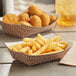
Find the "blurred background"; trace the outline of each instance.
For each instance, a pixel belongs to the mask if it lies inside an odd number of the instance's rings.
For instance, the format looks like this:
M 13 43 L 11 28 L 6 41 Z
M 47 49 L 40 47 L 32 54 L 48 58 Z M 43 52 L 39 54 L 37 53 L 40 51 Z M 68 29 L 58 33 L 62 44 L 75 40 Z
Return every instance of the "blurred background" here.
M 28 7 L 28 6 L 32 5 L 36 5 L 37 6 L 44 11 L 48 13 L 52 13 L 55 12 L 54 6 L 55 8 L 54 3 L 55 5 L 55 0 L 0 0 L 0 17 L 6 14 L 11 13 L 19 14 L 20 13 L 23 11 L 25 11 Z

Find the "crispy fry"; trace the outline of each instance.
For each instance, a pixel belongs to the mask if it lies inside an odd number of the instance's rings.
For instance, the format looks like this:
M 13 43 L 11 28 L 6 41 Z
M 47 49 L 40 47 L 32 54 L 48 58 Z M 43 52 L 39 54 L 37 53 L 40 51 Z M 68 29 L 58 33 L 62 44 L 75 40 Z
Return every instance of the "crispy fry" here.
M 58 43 L 58 46 L 63 49 L 67 48 L 65 46 L 65 45 Z
M 34 46 L 32 46 L 33 53 L 34 52 L 38 51 L 36 50 L 38 49 Z
M 69 45 L 68 43 L 64 41 L 60 41 L 60 44 L 62 44 L 66 47 L 65 48 Z
M 33 40 L 32 38 L 24 38 L 23 41 L 25 42 L 29 42 Z
M 60 41 L 61 37 L 59 36 L 57 36 L 53 38 L 48 39 L 50 40 L 56 42 Z
M 31 41 L 32 42 L 27 42 L 26 45 L 32 47 L 33 46 L 33 42 Z
M 38 34 L 37 37 L 39 39 L 45 43 L 47 42 L 47 38 L 46 40 L 41 34 Z
M 9 47 L 11 50 L 20 51 L 21 48 L 22 50 L 22 46 L 21 43 L 20 44 L 16 44 Z
M 27 46 L 27 47 L 22 48 L 20 51 L 26 54 L 28 53 L 28 50 L 30 50 L 30 47 Z
M 28 55 L 32 55 L 33 51 L 31 50 L 29 50 L 28 53 Z
M 41 47 L 41 45 L 35 41 L 33 41 L 32 45 L 33 43 L 33 47 L 34 46 L 38 49 L 42 48 Z
M 20 43 L 22 47 L 23 48 L 27 46 L 26 43 L 27 42 L 23 42 L 21 43 Z
M 46 49 L 49 45 L 50 44 L 46 44 L 41 48 L 36 52 L 32 54 L 34 55 L 39 55 L 46 50 Z
M 52 52 L 59 51 L 63 51 L 63 49 L 58 46 L 56 46 L 54 44 L 50 45 L 47 49 L 46 48 L 47 52 Z
M 38 38 L 36 38 L 35 41 L 38 42 L 42 47 L 44 44 L 44 42 Z
M 16 44 L 15 46 L 18 50 L 22 49 L 22 45 L 20 44 Z
M 18 51 L 16 52 L 20 51 L 14 46 L 10 46 L 9 49 L 13 51 Z

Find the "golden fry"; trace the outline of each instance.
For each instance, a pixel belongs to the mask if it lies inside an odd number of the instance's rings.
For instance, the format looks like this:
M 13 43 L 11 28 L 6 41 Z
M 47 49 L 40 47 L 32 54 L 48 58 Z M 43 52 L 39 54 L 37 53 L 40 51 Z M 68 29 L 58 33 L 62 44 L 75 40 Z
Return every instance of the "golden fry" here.
M 54 42 L 56 42 L 60 41 L 61 37 L 60 36 L 56 36 L 56 37 L 49 39 L 50 40 Z
M 33 42 L 31 41 L 32 42 L 27 42 L 26 45 L 32 47 L 33 46 Z
M 68 42 L 63 41 L 59 42 L 59 43 L 64 45 L 66 47 L 64 49 L 70 44 L 66 43 Z
M 9 47 L 11 50 L 20 51 L 21 48 L 22 50 L 22 45 L 20 44 L 16 44 L 14 45 L 13 45 Z
M 20 44 L 16 44 L 15 46 L 18 50 L 22 49 L 22 45 Z
M 41 40 L 37 38 L 36 39 L 35 41 L 38 42 L 42 47 L 44 44 L 45 43 Z
M 32 38 L 24 38 L 23 41 L 25 42 L 29 42 L 33 40 Z
M 60 42 L 55 42 L 55 44 L 56 46 L 61 48 L 62 49 L 66 48 L 65 47 L 65 45 L 58 43 Z
M 33 17 L 32 15 L 32 17 L 29 21 L 31 25 L 37 27 L 41 27 L 42 26 L 42 22 L 39 16 L 34 15 Z
M 27 47 L 22 48 L 20 51 L 26 54 L 28 53 L 28 50 L 30 50 L 30 47 L 26 46 Z
M 41 47 L 41 45 L 35 41 L 33 41 L 32 45 L 33 43 L 33 47 L 34 46 L 38 49 L 42 48 Z
M 10 46 L 9 49 L 13 51 L 18 51 L 16 52 L 20 51 L 14 46 Z
M 33 53 L 34 52 L 38 51 L 36 50 L 38 49 L 34 46 L 32 46 Z
M 23 42 L 21 43 L 20 43 L 22 47 L 23 48 L 27 46 L 28 45 L 24 42 Z
M 49 44 L 46 44 L 41 48 L 36 52 L 32 54 L 34 55 L 39 55 L 46 50 L 47 47 L 49 47 Z
M 61 47 L 57 46 L 54 44 L 50 44 L 48 48 L 46 50 L 49 52 L 59 51 L 63 51 L 63 49 Z
M 47 38 L 46 40 L 41 34 L 38 34 L 37 37 L 39 39 L 45 43 L 47 42 Z
M 28 53 L 28 55 L 32 55 L 33 51 L 31 50 L 29 50 Z

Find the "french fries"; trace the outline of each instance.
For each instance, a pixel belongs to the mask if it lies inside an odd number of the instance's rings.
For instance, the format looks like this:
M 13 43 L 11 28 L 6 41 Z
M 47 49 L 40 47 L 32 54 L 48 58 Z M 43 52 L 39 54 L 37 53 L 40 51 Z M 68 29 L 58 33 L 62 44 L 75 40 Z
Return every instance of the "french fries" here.
M 20 51 L 26 54 L 28 53 L 28 50 L 30 50 L 30 47 L 26 46 L 27 47 L 22 48 Z
M 38 34 L 37 38 L 44 42 L 45 44 L 47 42 L 47 38 L 46 40 L 42 35 Z
M 28 38 L 24 38 L 23 41 L 25 42 L 29 42 L 34 39 Z
M 38 42 L 42 47 L 44 44 L 44 42 L 38 38 L 37 37 L 35 41 Z
M 33 53 L 34 52 L 38 51 L 36 50 L 38 49 L 34 46 L 32 46 Z
M 28 51 L 28 55 L 32 55 L 33 51 L 31 49 Z
M 10 46 L 9 49 L 13 51 L 21 52 L 28 55 L 41 55 L 50 54 L 54 52 L 60 51 L 64 51 L 66 47 L 68 47 L 69 44 L 67 42 L 63 41 L 61 41 L 61 37 L 57 36 L 53 38 L 47 39 L 42 36 L 43 35 L 38 34 L 36 38 L 24 38 L 23 40 L 24 42 Z

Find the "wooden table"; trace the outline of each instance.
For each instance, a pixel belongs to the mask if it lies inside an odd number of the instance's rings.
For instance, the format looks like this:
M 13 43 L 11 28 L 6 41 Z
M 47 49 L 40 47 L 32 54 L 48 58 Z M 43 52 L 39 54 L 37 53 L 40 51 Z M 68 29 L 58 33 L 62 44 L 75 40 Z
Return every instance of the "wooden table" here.
M 57 64 L 59 63 L 59 60 L 55 61 L 42 64 L 34 66 L 32 66 L 30 67 L 20 62 L 13 59 L 10 54 L 4 43 L 6 42 L 10 42 L 19 41 L 22 39 L 14 37 L 3 33 L 1 26 L 0 27 L 0 76 L 75 76 L 76 74 L 76 68 L 74 67 L 66 66 Z M 50 38 L 50 35 L 49 34 L 53 33 L 53 34 L 61 36 L 63 39 L 68 40 L 76 40 L 76 27 L 72 27 L 64 28 L 57 26 L 56 25 L 55 29 L 51 30 L 53 31 L 48 31 L 41 34 L 45 35 L 49 35 Z M 37 36 L 35 35 L 33 36 L 31 37 L 33 37 Z

